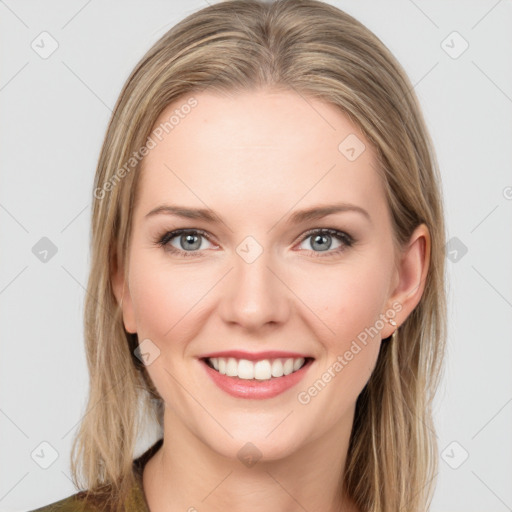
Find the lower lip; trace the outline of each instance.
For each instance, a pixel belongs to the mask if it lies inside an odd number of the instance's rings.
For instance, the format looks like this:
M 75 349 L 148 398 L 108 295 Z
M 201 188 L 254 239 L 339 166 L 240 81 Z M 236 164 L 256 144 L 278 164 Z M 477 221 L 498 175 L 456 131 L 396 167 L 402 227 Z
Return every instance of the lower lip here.
M 220 389 L 233 396 L 238 398 L 255 399 L 265 399 L 274 397 L 295 386 L 304 376 L 313 362 L 313 359 L 308 359 L 302 368 L 286 376 L 264 380 L 248 379 L 241 379 L 237 377 L 230 377 L 220 373 L 212 368 L 203 360 L 200 361 L 213 381 Z

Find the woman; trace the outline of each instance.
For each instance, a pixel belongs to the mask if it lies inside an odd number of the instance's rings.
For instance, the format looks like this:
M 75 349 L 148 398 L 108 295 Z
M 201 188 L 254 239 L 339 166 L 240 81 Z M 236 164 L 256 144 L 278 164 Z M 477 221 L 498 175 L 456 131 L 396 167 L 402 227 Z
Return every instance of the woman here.
M 430 407 L 439 378 L 445 341 L 444 226 L 439 175 L 431 142 L 414 91 L 401 66 L 374 34 L 340 9 L 314 0 L 265 2 L 235 0 L 215 4 L 189 16 L 164 35 L 142 59 L 129 78 L 116 105 L 101 152 L 95 181 L 92 226 L 92 258 L 85 312 L 87 354 L 91 383 L 88 408 L 74 443 L 72 469 L 76 486 L 87 490 L 38 510 L 149 510 L 153 512 L 225 510 L 282 510 L 386 512 L 427 510 L 433 492 L 438 453 Z M 140 433 L 154 421 L 161 428 L 162 438 L 134 461 L 134 447 Z

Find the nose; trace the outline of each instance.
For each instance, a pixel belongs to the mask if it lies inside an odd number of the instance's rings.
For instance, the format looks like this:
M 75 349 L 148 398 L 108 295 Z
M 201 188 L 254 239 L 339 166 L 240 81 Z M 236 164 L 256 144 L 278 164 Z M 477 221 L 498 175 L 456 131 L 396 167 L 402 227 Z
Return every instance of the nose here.
M 219 308 L 220 315 L 225 323 L 238 325 L 248 331 L 256 331 L 266 327 L 285 323 L 290 315 L 291 307 L 292 293 L 286 285 L 286 281 L 276 264 L 272 260 L 270 251 L 264 251 L 253 261 L 237 253 L 233 255 L 233 268 L 226 277 Z

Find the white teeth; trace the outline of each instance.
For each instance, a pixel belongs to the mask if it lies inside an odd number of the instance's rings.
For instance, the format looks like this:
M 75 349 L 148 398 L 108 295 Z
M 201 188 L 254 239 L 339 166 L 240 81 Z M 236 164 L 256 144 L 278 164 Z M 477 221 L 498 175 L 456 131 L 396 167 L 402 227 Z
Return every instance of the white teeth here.
M 283 376 L 283 365 L 281 360 L 277 359 L 272 362 L 272 364 L 271 373 L 273 377 L 279 377 Z
M 247 379 L 247 380 L 255 378 L 254 377 L 254 365 L 251 361 L 242 359 L 238 361 L 238 377 L 242 379 Z
M 257 361 L 254 365 L 254 378 L 260 380 L 266 380 L 271 378 L 271 366 L 269 360 L 263 360 Z
M 297 359 L 293 360 L 293 371 L 296 371 L 300 369 L 304 361 L 303 357 L 302 359 Z
M 229 358 L 226 365 L 226 369 L 225 374 L 228 376 L 237 376 L 238 372 L 238 362 L 233 358 Z
M 301 368 L 305 362 L 305 358 L 294 358 L 252 361 L 244 359 L 226 358 L 218 357 L 220 358 L 209 358 L 210 363 L 220 373 L 232 377 L 248 380 L 254 379 L 259 380 L 267 380 L 273 377 L 276 378 L 293 373 Z
M 290 358 L 286 360 L 283 368 L 284 375 L 288 375 L 292 373 L 293 371 L 293 363 L 294 365 L 293 359 Z

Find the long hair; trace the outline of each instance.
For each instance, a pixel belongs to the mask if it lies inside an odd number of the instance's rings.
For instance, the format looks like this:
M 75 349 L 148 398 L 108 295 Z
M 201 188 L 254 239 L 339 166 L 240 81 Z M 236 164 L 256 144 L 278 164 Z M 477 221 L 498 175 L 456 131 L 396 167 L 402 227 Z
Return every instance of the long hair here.
M 395 338 L 382 344 L 374 372 L 358 398 L 344 475 L 340 484 L 364 512 L 425 512 L 431 502 L 438 462 L 437 447 L 431 405 L 441 374 L 446 334 L 444 245 L 445 233 L 440 176 L 433 147 L 414 89 L 402 67 L 377 36 L 354 18 L 335 7 L 315 0 L 279 0 L 273 3 L 253 0 L 231 0 L 211 5 L 185 18 L 160 38 L 141 59 L 125 83 L 115 107 L 103 143 L 95 176 L 91 225 L 91 265 L 84 312 L 85 341 L 90 383 L 87 409 L 73 443 L 71 467 L 75 486 L 87 490 L 87 500 L 108 500 L 107 510 L 120 510 L 133 480 L 132 464 L 137 438 L 148 422 L 162 426 L 162 403 L 143 364 L 133 354 L 140 340 L 125 331 L 120 308 L 113 293 L 111 278 L 113 270 L 122 263 L 126 269 L 142 150 L 149 145 L 155 122 L 166 106 L 180 99 L 192 109 L 195 95 L 202 91 L 237 92 L 263 88 L 297 92 L 306 97 L 327 101 L 357 124 L 375 149 L 392 218 L 394 246 L 404 246 L 419 223 L 426 223 L 431 237 L 430 263 L 421 300 L 399 329 Z

